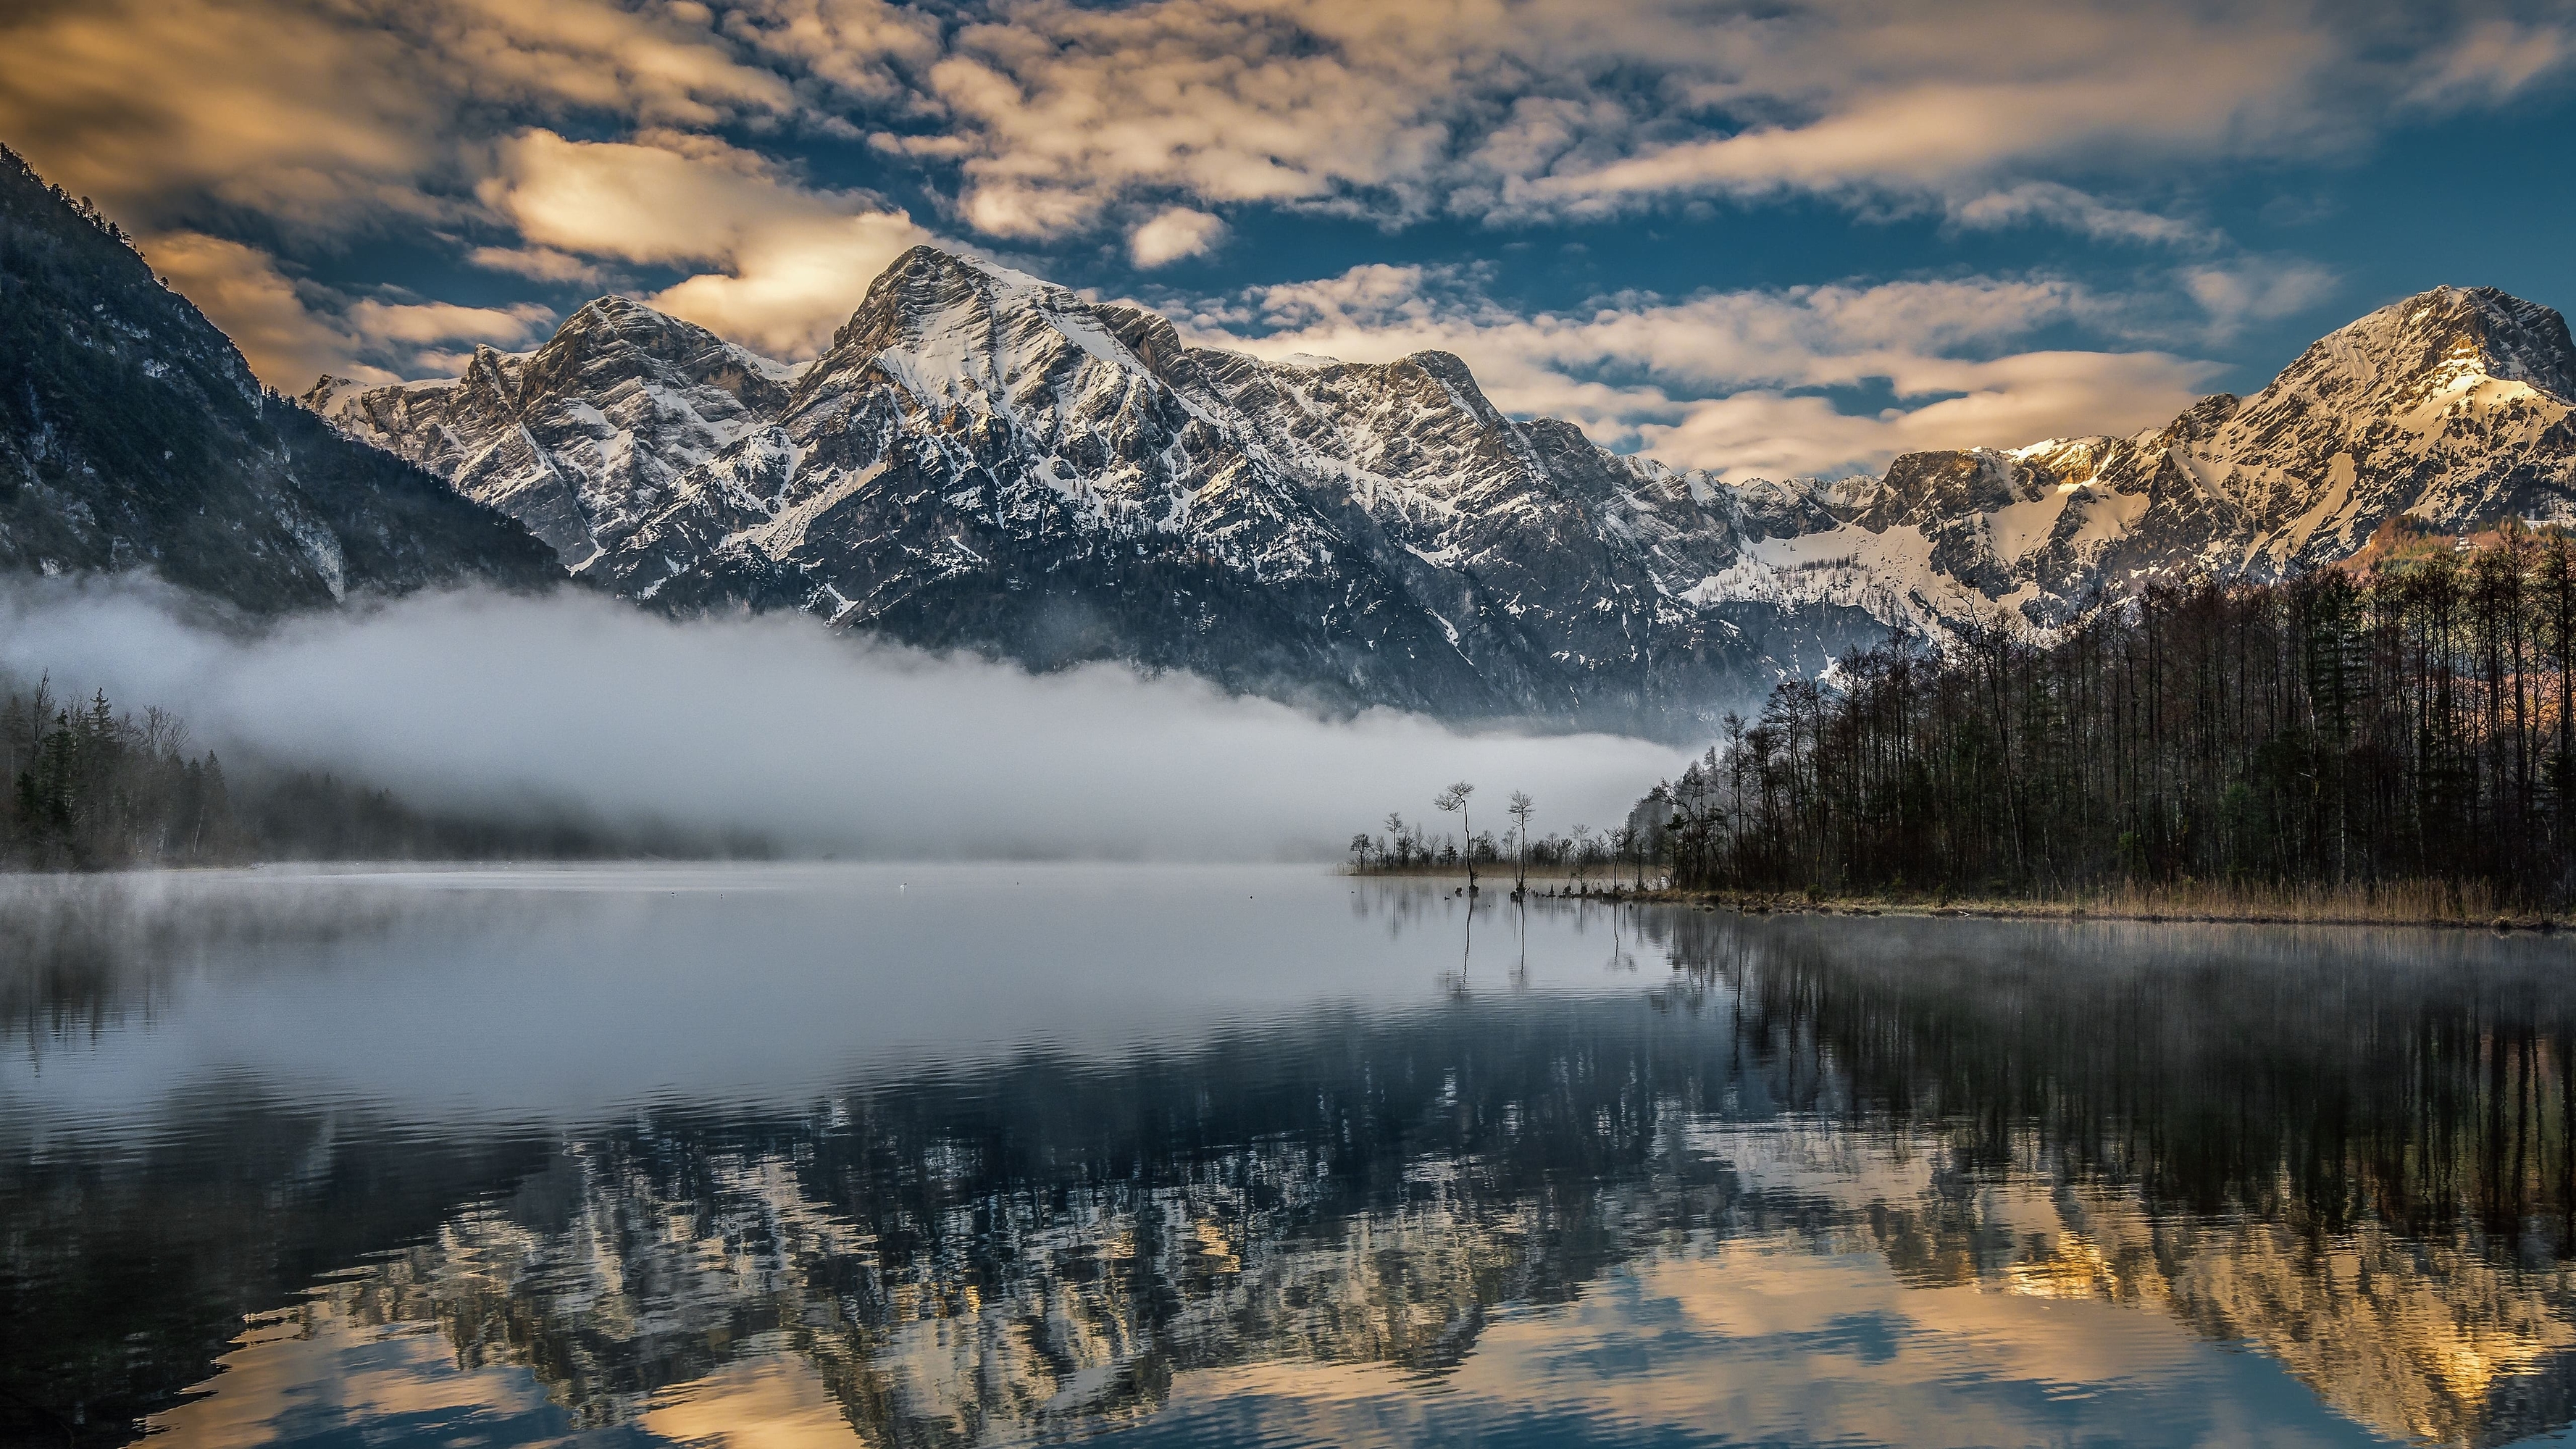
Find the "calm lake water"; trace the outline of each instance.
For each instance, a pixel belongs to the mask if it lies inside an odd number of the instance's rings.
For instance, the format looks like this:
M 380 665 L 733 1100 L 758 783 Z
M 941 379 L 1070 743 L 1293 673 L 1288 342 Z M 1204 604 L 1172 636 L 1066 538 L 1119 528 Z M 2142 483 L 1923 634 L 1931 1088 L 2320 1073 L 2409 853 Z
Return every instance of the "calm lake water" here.
M 913 866 L 201 875 L 0 886 L 0 1441 L 164 1445 L 976 1445 L 1084 1438 L 1112 1444 L 2491 1444 L 2565 1438 L 2576 1407 L 2576 944 L 2456 933 L 1737 916 L 1557 901 L 1464 903 L 1436 885 L 1344 879 L 1316 869 Z

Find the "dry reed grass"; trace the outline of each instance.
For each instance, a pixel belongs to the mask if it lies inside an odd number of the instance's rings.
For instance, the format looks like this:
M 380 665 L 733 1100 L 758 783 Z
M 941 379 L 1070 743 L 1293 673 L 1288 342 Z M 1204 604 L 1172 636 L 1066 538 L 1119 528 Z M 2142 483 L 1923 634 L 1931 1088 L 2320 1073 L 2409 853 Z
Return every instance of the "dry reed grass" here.
M 2304 924 L 2432 925 L 2548 929 L 2575 922 L 2506 904 L 2486 883 L 2413 880 L 2367 884 L 2278 887 L 2211 882 L 2137 883 L 2059 893 L 1989 897 L 1916 893 L 1799 894 L 1726 891 L 1635 890 L 1628 875 L 1590 874 L 1589 890 L 1624 898 L 1731 907 L 1756 912 L 1930 913 L 2042 918 L 2080 918 Z M 1350 874 L 1465 879 L 1461 867 L 1344 870 Z M 1531 872 L 1530 891 L 1572 893 L 1577 883 L 1569 875 Z M 1479 877 L 1487 886 L 1509 890 L 1511 874 L 1480 866 Z
M 1801 910 L 1993 915 L 1997 916 L 2306 924 L 2427 925 L 2551 929 L 2562 923 L 2551 915 L 2510 907 L 2487 884 L 2413 880 L 2365 885 L 2277 887 L 2189 881 L 2165 884 L 2131 882 L 2112 887 L 2061 893 L 1994 898 L 1868 895 L 1811 897 L 1710 894 L 1689 897 L 1696 901 L 1738 905 L 1757 911 Z

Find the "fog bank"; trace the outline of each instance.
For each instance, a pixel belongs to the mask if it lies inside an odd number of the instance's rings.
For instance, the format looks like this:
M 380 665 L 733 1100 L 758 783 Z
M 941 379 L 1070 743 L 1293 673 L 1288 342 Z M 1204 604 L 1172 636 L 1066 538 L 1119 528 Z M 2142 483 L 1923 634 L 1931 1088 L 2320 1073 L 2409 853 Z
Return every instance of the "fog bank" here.
M 1478 783 L 1479 828 L 1501 827 L 1503 796 L 1524 789 L 1540 803 L 1533 832 L 1615 824 L 1641 790 L 1680 767 L 1675 750 L 1624 737 L 1464 734 L 1421 717 L 1382 710 L 1334 723 L 1270 701 L 1232 697 L 1193 677 L 1146 678 L 1121 665 L 1094 665 L 1050 675 L 849 638 L 801 615 L 673 623 L 614 600 L 568 592 L 537 599 L 470 590 L 413 597 L 251 629 L 226 624 L 214 606 L 154 583 L 24 579 L 0 589 L 0 667 L 82 691 L 103 686 L 121 710 L 157 704 L 186 716 L 201 743 L 360 776 L 427 805 L 515 818 L 571 807 L 617 822 L 651 817 L 698 829 L 757 831 L 793 850 L 910 858 L 1103 857 L 1150 859 L 1330 858 L 1392 808 L 1445 826 L 1430 797 L 1452 779 Z

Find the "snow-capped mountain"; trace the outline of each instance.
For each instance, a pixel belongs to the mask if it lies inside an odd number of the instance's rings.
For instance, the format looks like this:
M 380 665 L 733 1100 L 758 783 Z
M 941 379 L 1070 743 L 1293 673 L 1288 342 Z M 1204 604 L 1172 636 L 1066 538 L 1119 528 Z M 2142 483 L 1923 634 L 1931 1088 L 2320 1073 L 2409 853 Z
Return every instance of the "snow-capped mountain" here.
M 1392 364 L 1274 363 L 1184 344 L 1166 319 L 1129 306 L 1091 303 L 1024 275 L 919 247 L 892 266 L 820 358 L 790 371 L 628 300 L 594 301 L 533 354 L 480 353 L 456 382 L 361 391 L 326 379 L 306 400 L 351 431 L 420 462 L 524 521 L 586 576 L 662 608 L 801 607 L 924 646 L 977 648 L 1043 666 L 1096 657 L 1193 670 L 1229 686 L 1344 707 L 1389 704 L 1460 718 L 1520 717 L 1687 734 L 1785 669 L 1812 672 L 1873 624 L 1858 611 L 1832 606 L 1783 630 L 1767 605 L 1741 616 L 1681 596 L 1734 561 L 1739 537 L 1734 494 L 1702 478 L 1601 451 L 1568 424 L 1505 419 L 1456 357 L 1426 352 Z
M 2514 515 L 2563 518 L 2576 480 L 2576 352 L 2557 313 L 2489 290 L 2439 289 L 2374 313 L 2320 342 L 2259 395 L 2210 397 L 2152 433 L 1899 457 L 1879 479 L 1735 484 L 1602 450 L 1566 422 L 1504 418 L 1457 357 L 1430 351 L 1382 365 L 1270 360 L 1185 343 L 1166 319 L 923 246 L 890 267 L 819 359 L 788 368 L 626 299 L 593 301 L 534 353 L 480 352 L 459 380 L 366 390 L 325 379 L 305 400 L 349 431 L 414 460 L 525 522 L 581 575 L 664 609 L 797 607 L 924 646 L 973 648 L 1042 667 L 1096 657 L 1193 670 L 1231 687 L 1341 707 L 1388 704 L 1460 719 L 1520 718 L 1684 736 L 1894 625 L 1937 633 L 2008 610 L 2041 625 L 2066 619 L 2106 590 L 2189 567 L 2265 575 L 2342 556 L 2399 511 L 2448 529 Z
M 2488 288 L 2439 288 L 2380 309 L 2318 341 L 2259 394 L 2206 397 L 2165 427 L 2131 436 L 2053 440 L 2006 451 L 1986 449 L 1904 455 L 1878 480 L 1747 489 L 1772 492 L 1770 537 L 1750 542 L 1735 568 L 1703 584 L 1702 596 L 1867 599 L 1880 616 L 1928 629 L 2006 609 L 2041 625 L 2069 618 L 2100 591 L 2193 569 L 2261 579 L 2350 556 L 2384 520 L 2401 514 L 2439 531 L 2467 532 L 2514 516 L 2536 524 L 2576 520 L 2576 345 L 2559 313 Z

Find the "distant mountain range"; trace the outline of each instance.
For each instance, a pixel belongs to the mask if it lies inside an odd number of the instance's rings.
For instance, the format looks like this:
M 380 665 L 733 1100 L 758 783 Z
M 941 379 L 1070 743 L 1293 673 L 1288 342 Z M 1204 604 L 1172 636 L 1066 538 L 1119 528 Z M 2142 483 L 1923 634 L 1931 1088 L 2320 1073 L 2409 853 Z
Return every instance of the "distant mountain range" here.
M 819 360 L 791 368 L 623 298 L 592 302 L 532 354 L 481 353 L 458 381 L 365 390 L 326 379 L 305 400 L 328 417 L 522 519 L 585 576 L 660 607 L 796 607 L 931 647 L 969 647 L 1043 666 L 1096 657 L 1193 670 L 1237 688 L 1337 705 L 1391 704 L 1460 719 L 1530 718 L 1683 737 L 1894 624 L 1936 633 L 2006 610 L 2043 625 L 2069 618 L 2103 589 L 2192 567 L 2264 575 L 2343 556 L 2400 511 L 2449 529 L 2511 515 L 2566 517 L 2576 472 L 2576 354 L 2559 314 L 2488 289 L 2439 289 L 2374 313 L 2320 342 L 2260 395 L 2211 397 L 2152 433 L 1900 457 L 1881 478 L 1742 484 L 1605 451 L 1567 423 L 1504 418 L 1455 356 L 1427 351 L 1388 365 L 1273 361 L 1185 344 L 1165 318 L 925 247 L 898 260 Z
M 532 354 L 480 353 L 455 383 L 362 389 L 326 380 L 304 400 L 347 430 L 406 456 L 527 523 L 583 576 L 659 608 L 795 607 L 926 647 L 979 649 L 1041 668 L 1098 657 L 1194 671 L 1230 687 L 1339 708 L 1387 704 L 1449 717 L 1688 729 L 1748 680 L 1815 668 L 1876 625 L 1857 609 L 1827 608 L 1783 631 L 1769 606 L 1744 614 L 1678 597 L 1739 553 L 1730 495 L 1654 463 L 1608 454 L 1565 423 L 1504 418 L 1455 356 L 1428 352 L 1385 366 L 1273 363 L 1185 344 L 1166 319 L 1131 306 L 1093 303 L 1024 275 L 922 246 L 895 262 L 819 359 L 788 368 L 624 298 L 591 302 Z
M 818 359 L 789 366 L 623 297 L 590 302 L 533 352 L 478 351 L 460 378 L 381 388 L 324 378 L 297 405 L 261 392 L 232 346 L 111 233 L 9 158 L 0 191 L 0 565 L 49 570 L 145 567 L 257 610 L 463 577 L 523 585 L 558 571 L 663 611 L 797 609 L 927 648 L 971 650 L 1040 668 L 1110 658 L 1334 710 L 1389 705 L 1454 719 L 1704 737 L 1717 717 L 1897 626 L 1938 634 L 1999 613 L 2055 624 L 2107 591 L 2196 568 L 2262 577 L 2347 556 L 2390 516 L 2459 531 L 2503 519 L 2576 520 L 2576 348 L 2559 313 L 2490 289 L 2440 288 L 2381 309 L 2323 339 L 2253 397 L 2212 396 L 2149 433 L 1901 456 L 1878 478 L 1742 483 L 1603 450 L 1568 422 L 1505 418 L 1456 356 L 1426 351 L 1386 365 L 1274 360 L 1185 343 L 1166 318 L 924 246 L 897 260 Z
M 2020 447 L 1901 455 L 1881 477 L 1833 484 L 1750 485 L 1739 491 L 1750 525 L 1742 563 L 1699 584 L 1696 597 L 1861 600 L 1877 617 L 1932 632 L 2004 609 L 2038 625 L 2065 621 L 2103 591 L 2189 570 L 2262 579 L 2352 556 L 2383 521 L 2402 516 L 2437 531 L 2467 532 L 2516 516 L 2534 524 L 2576 522 L 2576 346 L 2560 313 L 2489 288 L 2438 288 L 2379 309 L 2316 342 L 2258 394 L 2208 396 L 2164 427 L 2130 436 L 2052 440 Z

